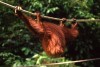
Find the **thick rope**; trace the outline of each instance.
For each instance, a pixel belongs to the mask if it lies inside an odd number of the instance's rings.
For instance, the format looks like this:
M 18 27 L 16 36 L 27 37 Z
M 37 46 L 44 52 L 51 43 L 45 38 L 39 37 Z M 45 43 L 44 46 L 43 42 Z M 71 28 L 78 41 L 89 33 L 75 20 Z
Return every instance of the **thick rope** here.
M 100 19 L 77 19 L 76 22 L 96 22 L 100 21 Z M 58 21 L 61 21 L 63 19 L 57 18 L 46 16 L 41 15 L 42 18 L 50 19 Z M 13 6 L 4 2 L 0 1 L 0 5 L 1 4 L 10 8 L 15 9 L 15 6 Z M 36 16 L 36 13 L 34 13 L 21 9 L 23 10 L 19 10 L 25 13 L 32 14 L 30 15 Z M 72 22 L 74 20 L 72 19 L 66 19 L 67 22 Z

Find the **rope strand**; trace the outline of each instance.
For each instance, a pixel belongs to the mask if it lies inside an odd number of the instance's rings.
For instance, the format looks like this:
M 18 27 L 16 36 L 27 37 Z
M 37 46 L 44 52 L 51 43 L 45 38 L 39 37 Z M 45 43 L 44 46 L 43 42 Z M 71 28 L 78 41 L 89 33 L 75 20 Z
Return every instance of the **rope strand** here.
M 99 22 L 100 20 L 100 19 L 77 19 L 76 22 Z M 46 16 L 41 15 L 41 18 L 49 19 L 59 21 L 61 21 L 63 19 L 57 18 Z M 0 1 L 0 5 L 1 4 L 10 8 L 15 9 L 15 6 L 9 4 L 4 2 Z M 30 11 L 25 10 L 21 9 L 23 10 L 19 10 L 25 13 L 27 13 L 31 15 L 36 16 L 36 13 L 28 12 Z M 72 19 L 66 19 L 67 22 L 72 22 L 74 20 Z
M 51 66 L 64 64 L 77 63 L 85 62 L 92 61 L 100 60 L 100 58 L 92 58 L 94 59 L 90 59 L 80 60 L 73 61 L 63 62 L 55 63 L 43 64 L 30 66 L 25 66 L 25 67 L 36 67 L 45 66 Z M 19 67 L 24 67 L 23 65 Z
M 96 58 L 92 59 L 88 59 L 82 60 L 71 61 L 65 62 L 57 63 L 45 64 L 43 64 L 48 66 L 49 64 L 49 66 L 54 65 L 66 64 L 75 63 L 85 62 L 89 61 L 100 60 L 100 58 Z

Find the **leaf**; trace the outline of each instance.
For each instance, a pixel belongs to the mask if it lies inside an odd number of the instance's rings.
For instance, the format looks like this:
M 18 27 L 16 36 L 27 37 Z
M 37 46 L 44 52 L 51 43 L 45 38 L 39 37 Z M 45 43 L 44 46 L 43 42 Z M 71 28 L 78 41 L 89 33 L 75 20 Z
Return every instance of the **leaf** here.
M 29 54 L 31 50 L 29 48 L 25 47 L 24 46 L 21 50 L 23 51 L 25 55 L 28 55 Z
M 52 7 L 54 8 L 49 8 L 46 13 L 48 13 L 46 14 L 52 13 L 59 9 L 58 7 Z
M 21 66 L 21 62 L 18 60 L 16 60 L 14 64 L 13 63 L 12 67 L 16 67 Z

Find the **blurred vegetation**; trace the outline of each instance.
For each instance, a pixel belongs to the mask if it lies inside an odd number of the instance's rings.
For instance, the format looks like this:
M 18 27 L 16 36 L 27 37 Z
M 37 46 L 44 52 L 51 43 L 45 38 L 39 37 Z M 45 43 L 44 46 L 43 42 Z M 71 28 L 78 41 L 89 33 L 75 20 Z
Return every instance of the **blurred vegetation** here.
M 0 4 L 0 66 L 1 66 L 5 67 L 6 66 L 10 67 L 10 66 L 14 67 L 21 66 L 30 66 L 38 64 L 52 63 L 59 62 L 63 62 L 67 61 L 83 59 L 90 58 L 100 57 L 100 22 L 89 22 L 79 23 L 78 30 L 79 28 L 80 33 L 79 37 L 72 43 L 71 43 L 66 47 L 68 51 L 65 54 L 65 58 L 53 58 L 49 57 L 44 53 L 38 38 L 37 37 L 32 35 L 27 28 L 23 22 L 14 15 L 14 10 L 11 9 L 4 6 Z M 40 11 L 42 15 L 46 15 L 54 17 L 63 18 L 63 17 L 71 19 L 71 18 L 82 19 L 80 18 L 89 19 L 95 19 L 100 18 L 100 0 L 0 0 L 13 5 L 20 5 L 25 9 L 32 12 L 39 11 Z M 100 67 L 100 61 L 92 61 L 90 62 L 86 62 L 74 64 L 55 65 L 54 67 Z M 43 67 L 47 67 L 45 66 L 40 66 Z M 2 65 L 6 65 L 4 66 Z

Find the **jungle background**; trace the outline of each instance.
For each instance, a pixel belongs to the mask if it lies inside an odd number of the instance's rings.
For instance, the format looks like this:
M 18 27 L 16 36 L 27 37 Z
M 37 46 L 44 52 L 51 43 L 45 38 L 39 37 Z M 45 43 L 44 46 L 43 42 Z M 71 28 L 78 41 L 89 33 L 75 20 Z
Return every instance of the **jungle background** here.
M 43 64 L 59 62 L 65 62 L 75 60 L 94 58 L 96 58 L 100 57 L 100 22 L 85 22 L 79 23 L 78 28 L 80 34 L 76 40 L 66 47 L 67 49 L 66 53 L 65 58 L 52 58 L 46 55 L 42 48 L 38 38 L 30 33 L 25 24 L 19 18 L 14 15 L 14 10 L 11 9 L 0 4 L 0 66 L 3 67 L 10 67 L 24 66 L 30 66 L 38 64 Z M 8 3 L 15 6 L 18 5 L 20 5 L 24 9 L 32 12 L 39 11 L 40 11 L 42 15 L 50 16 L 58 18 L 66 18 L 70 19 L 74 18 L 79 19 L 96 19 L 100 18 L 100 0 L 0 0 L 1 1 Z M 84 62 L 82 63 L 70 64 L 56 65 L 53 67 L 100 67 L 100 61 L 92 61 L 88 62 Z M 56 23 L 56 21 L 54 21 L 45 19 L 43 20 L 51 21 L 54 23 Z M 66 26 L 70 26 L 70 23 L 66 22 Z M 50 66 L 49 66 L 47 67 L 52 67 Z M 44 67 L 46 67 L 45 65 Z

